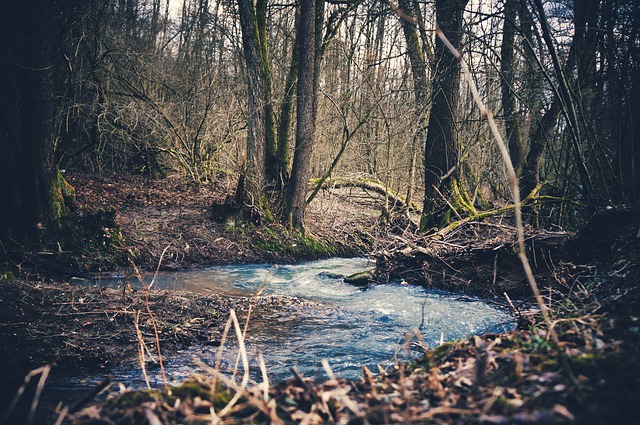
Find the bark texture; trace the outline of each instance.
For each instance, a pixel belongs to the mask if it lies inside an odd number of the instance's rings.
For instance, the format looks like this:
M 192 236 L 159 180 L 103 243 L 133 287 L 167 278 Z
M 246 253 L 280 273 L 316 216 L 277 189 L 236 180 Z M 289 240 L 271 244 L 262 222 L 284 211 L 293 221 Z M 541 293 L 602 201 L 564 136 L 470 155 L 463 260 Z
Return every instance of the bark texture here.
M 238 191 L 239 200 L 244 210 L 248 210 L 252 214 L 259 214 L 262 207 L 263 194 L 266 184 L 266 118 L 265 113 L 266 91 L 261 62 L 261 56 L 258 38 L 258 30 L 255 6 L 251 0 L 238 0 L 243 49 L 246 67 L 248 94 L 248 116 L 246 158 L 245 168 L 240 180 Z
M 51 80 L 53 39 L 52 34 L 51 5 L 49 0 L 30 0 L 9 5 L 3 12 L 0 24 L 0 86 L 2 95 L 0 99 L 0 150 L 3 156 L 0 173 L 0 239 L 38 245 L 40 233 L 48 226 L 53 226 L 63 210 L 62 205 L 55 209 L 52 202 L 54 197 L 54 145 Z
M 443 198 L 450 192 L 453 180 L 457 178 L 457 169 L 459 152 L 456 125 L 460 95 L 460 86 L 461 70 L 459 62 L 437 37 L 434 50 L 435 62 L 432 87 L 433 98 L 424 153 L 425 163 L 425 189 L 423 213 L 420 226 L 423 231 L 441 225 L 446 218 L 449 207 Z M 463 12 L 468 0 L 436 0 L 436 17 L 441 29 L 453 45 L 460 48 L 462 37 Z
M 285 214 L 289 216 L 291 224 L 295 229 L 304 230 L 304 217 L 306 205 L 306 194 L 310 172 L 310 161 L 313 150 L 313 145 L 315 129 L 315 101 L 314 97 L 316 82 L 316 0 L 302 0 L 300 4 L 299 55 L 299 67 L 297 89 L 297 112 L 296 145 L 291 179 L 285 204 Z

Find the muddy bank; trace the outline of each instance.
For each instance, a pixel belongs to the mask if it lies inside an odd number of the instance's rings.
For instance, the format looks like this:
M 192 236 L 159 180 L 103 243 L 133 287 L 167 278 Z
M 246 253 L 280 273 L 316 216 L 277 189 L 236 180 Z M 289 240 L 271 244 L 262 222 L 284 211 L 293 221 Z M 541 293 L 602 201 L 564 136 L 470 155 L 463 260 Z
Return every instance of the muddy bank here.
M 360 210 L 359 205 L 372 203 L 365 193 L 325 193 L 311 214 L 310 226 L 317 240 L 355 247 L 353 254 L 375 249 L 378 262 L 376 280 L 396 279 L 452 291 L 518 299 L 513 308 L 520 319 L 518 331 L 454 341 L 434 350 L 424 349 L 425 358 L 414 364 L 398 364 L 393 372 L 376 376 L 365 370 L 361 381 L 331 380 L 318 384 L 292 372 L 292 379 L 267 388 L 213 379 L 217 372 L 195 377 L 185 385 L 148 392 L 127 393 L 93 405 L 63 415 L 65 423 L 211 423 L 211 406 L 227 422 L 270 423 L 634 423 L 640 394 L 640 371 L 636 360 L 640 350 L 638 264 L 640 219 L 606 216 L 577 234 L 528 229 L 528 249 L 543 296 L 551 310 L 552 326 L 559 336 L 557 345 L 549 336 L 549 330 L 527 300 L 530 293 L 514 252 L 515 233 L 507 218 L 470 223 L 442 238 L 418 236 L 399 227 L 386 234 L 379 226 L 379 204 Z M 279 228 L 215 222 L 208 217 L 207 207 L 221 195 L 213 186 L 192 186 L 176 180 L 147 181 L 140 177 L 114 176 L 96 180 L 71 175 L 78 192 L 78 215 L 85 216 L 101 210 L 115 211 L 112 219 L 122 233 L 122 262 L 100 255 L 100 244 L 113 235 L 108 226 L 92 241 L 94 250 L 68 252 L 52 246 L 42 262 L 24 261 L 10 264 L 17 280 L 4 278 L 0 283 L 0 364 L 5 365 L 0 380 L 3 404 L 8 404 L 25 372 L 48 363 L 56 369 L 77 368 L 105 369 L 124 358 L 135 360 L 141 338 L 152 352 L 157 339 L 163 351 L 196 343 L 218 344 L 231 307 L 244 315 L 250 300 L 235 300 L 180 292 L 152 291 L 149 297 L 141 289 L 76 286 L 58 277 L 54 282 L 44 276 L 51 263 L 88 271 L 121 269 L 131 274 L 128 251 L 135 252 L 135 264 L 152 271 L 165 250 L 162 267 L 171 269 L 232 262 L 277 262 L 305 258 L 298 249 L 299 238 Z M 255 309 L 290 311 L 306 308 L 298 299 L 262 297 Z M 15 420 L 25 419 L 34 393 L 28 391 Z M 419 336 L 406 344 L 421 348 Z M 47 414 L 53 424 L 59 412 Z
M 155 329 L 162 345 L 169 349 L 187 346 L 197 342 L 214 345 L 219 344 L 220 334 L 232 308 L 242 317 L 251 306 L 258 314 L 265 309 L 293 310 L 304 305 L 303 301 L 289 297 L 228 298 L 215 295 L 197 294 L 185 291 L 151 290 L 148 295 L 141 289 L 133 289 L 126 284 L 119 288 L 110 288 L 96 285 L 82 286 L 67 283 L 36 281 L 3 281 L 0 302 L 0 361 L 8 370 L 2 376 L 14 375 L 21 378 L 26 371 L 46 363 L 62 368 L 82 367 L 108 369 L 114 362 L 135 357 L 140 335 L 151 344 L 155 342 Z
M 67 176 L 76 189 L 78 215 L 88 215 L 105 208 L 113 212 L 115 222 L 121 230 L 123 239 L 120 249 L 134 254 L 135 261 L 142 269 L 155 270 L 159 263 L 162 270 L 188 269 L 205 265 L 218 265 L 236 263 L 285 263 L 337 256 L 362 256 L 372 249 L 378 229 L 381 204 L 380 197 L 371 197 L 356 188 L 332 192 L 326 191 L 308 207 L 307 224 L 312 237 L 299 235 L 276 223 L 256 224 L 231 218 L 222 221 L 213 211 L 213 206 L 221 204 L 233 190 L 218 183 L 199 185 L 187 182 L 177 176 L 160 180 L 128 175 L 109 175 L 97 177 L 74 173 Z M 114 271 L 114 267 L 126 270 L 130 266 L 125 258 L 110 264 L 92 263 L 91 258 L 84 257 L 76 261 L 75 268 Z
M 159 180 L 137 175 L 110 175 L 96 176 L 70 172 L 65 176 L 75 189 L 76 199 L 71 216 L 64 220 L 60 229 L 43 229 L 41 249 L 37 252 L 7 243 L 0 255 L 0 271 L 11 270 L 15 275 L 36 274 L 56 278 L 64 278 L 101 272 L 133 273 L 132 262 L 142 270 L 184 270 L 210 265 L 261 263 L 288 263 L 339 256 L 350 257 L 368 255 L 384 232 L 379 219 L 385 200 L 378 194 L 370 194 L 359 188 L 345 188 L 323 191 L 308 208 L 306 218 L 309 234 L 303 235 L 275 222 L 255 223 L 240 218 L 228 217 L 222 220 L 215 213 L 215 205 L 220 205 L 232 190 L 219 182 L 197 185 L 175 176 Z
M 95 285 L 80 285 L 40 280 L 2 280 L 0 284 L 0 360 L 2 367 L 0 382 L 2 393 L 0 405 L 4 411 L 27 372 L 44 365 L 51 365 L 51 374 L 62 373 L 69 370 L 106 371 L 117 364 L 130 363 L 132 368 L 139 367 L 139 350 L 144 349 L 148 367 L 159 368 L 158 342 L 161 356 L 194 344 L 218 346 L 231 309 L 243 320 L 250 308 L 255 318 L 267 311 L 276 310 L 285 315 L 298 314 L 312 303 L 290 297 L 278 296 L 263 296 L 251 298 L 232 298 L 181 291 L 153 290 L 148 293 L 142 289 L 136 289 L 127 284 L 114 288 Z
M 412 233 L 392 235 L 387 243 L 374 252 L 373 257 L 377 262 L 376 277 L 381 281 L 402 280 L 432 288 L 444 289 L 449 291 L 502 297 L 505 292 L 514 297 L 530 296 L 529 286 L 522 271 L 522 265 L 517 255 L 516 230 L 510 219 L 498 217 L 476 222 L 469 222 L 452 232 L 442 236 L 436 234 L 425 236 Z M 528 257 L 534 272 L 543 286 L 556 283 L 557 275 L 576 273 L 575 237 L 572 232 L 528 228 L 525 231 L 525 241 Z
M 239 377 L 234 381 L 220 380 L 214 370 L 171 388 L 116 395 L 108 400 L 71 415 L 61 414 L 69 424 L 116 423 L 128 424 L 159 421 L 170 424 L 201 423 L 221 420 L 225 423 L 341 423 L 358 424 L 371 423 L 502 424 L 523 423 L 636 424 L 640 399 L 640 366 L 637 361 L 640 345 L 638 309 L 640 294 L 637 278 L 640 247 L 637 236 L 640 220 L 630 226 L 622 225 L 607 234 L 614 242 L 616 259 L 613 263 L 592 257 L 590 264 L 574 265 L 555 275 L 552 268 L 544 277 L 544 298 L 550 310 L 550 328 L 531 310 L 517 331 L 473 337 L 447 343 L 433 350 L 424 348 L 424 358 L 409 364 L 397 364 L 392 372 L 375 375 L 365 368 L 361 380 L 349 381 L 333 377 L 327 367 L 328 382 L 316 383 L 292 370 L 292 379 L 270 386 L 258 383 L 247 388 L 241 385 Z M 415 334 L 407 344 L 423 348 L 419 335 Z M 440 253 L 440 261 L 449 263 L 455 259 Z M 569 240 L 582 245 L 579 236 Z M 550 337 L 551 329 L 557 334 L 557 341 Z

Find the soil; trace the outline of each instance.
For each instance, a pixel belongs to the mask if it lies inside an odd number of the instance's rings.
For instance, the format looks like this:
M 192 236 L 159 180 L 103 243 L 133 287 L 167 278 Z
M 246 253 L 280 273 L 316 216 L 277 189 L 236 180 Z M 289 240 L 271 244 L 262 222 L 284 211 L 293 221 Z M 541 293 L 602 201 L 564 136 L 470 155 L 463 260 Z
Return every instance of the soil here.
M 381 198 L 357 188 L 349 188 L 322 192 L 321 196 L 309 206 L 306 216 L 308 231 L 317 237 L 319 243 L 331 245 L 332 252 L 304 248 L 300 243 L 298 235 L 275 223 L 257 224 L 229 217 L 222 220 L 213 213 L 213 205 L 224 205 L 227 195 L 233 189 L 217 184 L 199 185 L 185 181 L 178 176 L 170 177 L 161 180 L 132 175 L 113 175 L 98 177 L 75 173 L 68 176 L 68 180 L 76 189 L 77 207 L 79 216 L 88 216 L 102 210 L 112 211 L 124 239 L 123 250 L 134 253 L 136 263 L 141 269 L 154 270 L 160 264 L 160 269 L 173 270 L 233 263 L 288 263 L 333 255 L 351 256 L 364 255 L 371 251 L 381 210 Z M 81 258 L 75 262 L 74 269 L 85 268 L 89 271 L 113 271 L 113 262 L 101 264 L 88 258 Z M 117 267 L 130 268 L 129 262 L 121 262 Z
M 218 345 L 231 308 L 242 316 L 249 309 L 280 309 L 285 313 L 306 308 L 305 301 L 271 296 L 237 300 L 178 292 L 70 284 L 70 273 L 118 272 L 135 277 L 135 270 L 179 269 L 238 262 L 292 262 L 332 255 L 371 255 L 377 260 L 376 281 L 401 280 L 473 295 L 499 298 L 510 305 L 519 320 L 519 329 L 508 334 L 479 336 L 445 344 L 434 350 L 424 349 L 424 359 L 413 364 L 398 364 L 393 372 L 375 376 L 365 369 L 361 381 L 330 380 L 317 384 L 293 371 L 291 379 L 267 388 L 257 385 L 246 388 L 215 375 L 197 376 L 181 385 L 147 392 L 127 392 L 92 405 L 93 393 L 74 405 L 72 399 L 55 414 L 43 415 L 47 420 L 81 424 L 134 423 L 211 423 L 216 417 L 233 423 L 638 423 L 636 407 L 640 401 L 640 367 L 636 361 L 640 347 L 640 289 L 636 278 L 640 264 L 640 214 L 636 211 L 604 211 L 576 235 L 567 232 L 527 229 L 527 248 L 543 298 L 550 308 L 551 323 L 545 323 L 532 302 L 531 291 L 515 254 L 514 228 L 504 216 L 466 224 L 444 237 L 416 235 L 411 224 L 398 218 L 390 228 L 381 221 L 382 198 L 355 187 L 324 191 L 311 205 L 307 221 L 313 239 L 307 239 L 273 223 L 254 224 L 237 220 L 215 221 L 210 205 L 223 203 L 227 189 L 215 185 L 195 186 L 175 177 L 157 181 L 137 176 L 108 176 L 97 178 L 75 173 L 67 177 L 76 189 L 78 222 L 92 218 L 100 231 L 82 242 L 91 249 L 74 249 L 72 244 L 42 253 L 9 257 L 0 284 L 0 361 L 5 367 L 0 379 L 1 401 L 7 406 L 27 371 L 51 364 L 53 372 L 70 368 L 107 371 L 115 363 L 136 357 L 142 340 L 153 354 L 157 341 L 165 351 L 196 343 Z M 37 387 L 31 384 L 5 423 L 18 423 L 28 417 Z M 422 347 L 418 335 L 411 344 Z
M 253 299 L 232 299 L 175 291 L 151 291 L 147 304 L 145 291 L 125 285 L 119 288 L 75 284 L 75 277 L 97 277 L 102 274 L 123 276 L 123 281 L 137 282 L 136 274 L 143 271 L 189 269 L 220 264 L 245 263 L 288 263 L 337 255 L 361 256 L 372 251 L 382 203 L 380 197 L 356 188 L 323 191 L 310 206 L 307 215 L 308 230 L 313 237 L 303 237 L 275 223 L 256 224 L 239 219 L 215 221 L 211 206 L 224 202 L 228 188 L 217 184 L 196 185 L 176 176 L 159 180 L 136 175 L 107 175 L 99 177 L 80 173 L 72 173 L 65 176 L 75 189 L 77 202 L 74 206 L 72 222 L 77 223 L 83 236 L 79 241 L 66 239 L 63 231 L 48 240 L 48 249 L 38 252 L 8 252 L 0 267 L 0 362 L 4 367 L 0 380 L 0 412 L 4 411 L 26 374 L 42 365 L 51 364 L 53 372 L 77 368 L 108 371 L 110 367 L 123 361 L 135 361 L 138 350 L 137 324 L 143 338 L 151 344 L 155 335 L 154 321 L 163 350 L 172 350 L 196 343 L 217 344 L 232 307 L 242 317 L 251 304 L 254 309 L 279 309 L 283 314 L 306 305 L 302 300 L 284 297 L 260 297 Z

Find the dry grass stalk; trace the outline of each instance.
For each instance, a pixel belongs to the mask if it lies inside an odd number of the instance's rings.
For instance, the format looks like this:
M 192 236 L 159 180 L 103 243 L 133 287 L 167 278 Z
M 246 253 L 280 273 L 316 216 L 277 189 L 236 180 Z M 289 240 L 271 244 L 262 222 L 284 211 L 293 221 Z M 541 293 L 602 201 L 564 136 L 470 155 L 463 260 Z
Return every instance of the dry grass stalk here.
M 232 408 L 243 395 L 249 381 L 249 365 L 248 358 L 244 341 L 244 336 L 239 324 L 235 311 L 232 308 L 230 312 L 230 317 L 233 323 L 238 339 L 238 346 L 244 369 L 243 378 L 239 388 L 226 406 L 218 413 L 218 417 L 223 417 L 230 412 Z
M 137 348 L 140 366 L 147 388 L 151 389 L 150 383 L 146 369 L 146 365 L 145 350 L 147 348 L 141 331 L 139 327 L 139 310 L 135 317 L 134 324 L 136 332 L 137 342 Z
M 263 393 L 263 400 L 268 403 L 269 400 L 269 383 L 268 376 L 265 363 L 264 358 L 261 351 L 258 351 L 257 357 L 261 372 L 263 381 L 262 385 Z
M 29 425 L 33 423 L 35 412 L 39 403 L 40 397 L 46 381 L 49 375 L 51 369 L 51 365 L 46 365 L 29 372 L 25 377 L 23 383 L 19 388 L 4 414 L 0 420 L 0 424 L 5 424 L 12 414 L 17 404 L 25 391 L 26 387 L 34 376 L 40 375 L 34 396 L 32 400 L 27 418 L 26 424 Z
M 157 280 L 158 275 L 160 270 L 160 267 L 166 252 L 171 246 L 171 244 L 168 244 L 163 250 L 159 259 L 157 265 L 153 278 L 148 287 L 150 289 L 151 289 Z
M 518 255 L 523 267 L 524 271 L 537 303 L 544 321 L 553 340 L 557 343 L 557 336 L 552 329 L 547 307 L 542 298 L 532 270 L 526 255 L 524 232 L 524 228 L 522 218 L 521 203 L 519 187 L 519 181 L 509 155 L 508 149 L 494 120 L 492 111 L 485 106 L 480 96 L 476 85 L 472 77 L 467 64 L 459 51 L 450 42 L 441 30 L 440 26 L 436 22 L 436 35 L 460 63 L 463 77 L 467 83 L 472 94 L 473 99 L 479 109 L 482 116 L 486 118 L 488 125 L 501 153 L 507 172 L 509 179 L 511 193 L 514 204 L 514 208 L 516 221 L 516 229 L 518 244 Z
M 154 332 L 157 353 L 158 363 L 159 363 L 163 381 L 163 385 L 167 387 L 167 380 L 166 373 L 164 368 L 159 335 L 156 319 L 150 307 L 149 301 L 150 285 L 147 285 L 145 280 L 135 262 L 130 258 L 129 260 L 133 267 L 137 277 L 144 290 L 145 296 L 145 307 L 149 316 Z M 138 328 L 138 334 L 139 342 L 142 335 Z M 162 257 L 168 246 L 161 256 L 160 261 L 162 261 Z M 147 384 L 149 387 L 149 383 L 147 379 Z M 144 341 L 141 342 L 144 346 Z M 155 275 L 154 280 L 155 282 Z M 144 371 L 144 364 L 143 369 Z
M 248 329 L 253 308 L 254 300 L 258 297 L 263 293 L 266 286 L 266 280 L 273 269 L 273 266 L 267 274 L 258 289 L 253 296 L 249 299 L 249 306 L 246 317 L 242 334 L 244 339 L 246 340 L 246 334 Z M 236 374 L 240 359 L 240 351 L 237 356 L 233 374 Z
M 559 340 L 549 316 L 549 308 L 545 303 L 542 297 L 526 254 L 524 231 L 522 217 L 519 181 L 511 160 L 508 150 L 494 119 L 492 111 L 484 105 L 466 62 L 459 51 L 452 45 L 436 21 L 436 35 L 460 63 L 463 76 L 469 87 L 474 101 L 479 109 L 482 116 L 486 118 L 488 125 L 501 153 L 509 179 L 511 193 L 514 205 L 518 246 L 518 256 L 547 329 L 547 338 L 551 338 L 557 350 L 558 355 L 563 364 L 565 370 L 572 381 L 579 388 L 580 386 L 567 361 L 561 348 Z

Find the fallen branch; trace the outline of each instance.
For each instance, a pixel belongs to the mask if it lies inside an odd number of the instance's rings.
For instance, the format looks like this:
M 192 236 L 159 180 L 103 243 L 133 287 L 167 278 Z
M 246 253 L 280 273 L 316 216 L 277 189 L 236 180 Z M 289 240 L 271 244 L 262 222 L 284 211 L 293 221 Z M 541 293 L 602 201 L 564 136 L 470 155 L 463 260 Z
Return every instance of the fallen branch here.
M 465 217 L 452 223 L 433 234 L 432 237 L 444 238 L 448 234 L 459 227 L 469 222 L 489 217 L 500 215 L 513 210 L 516 208 L 516 204 L 510 204 L 494 210 L 484 211 Z M 543 184 L 539 184 L 531 192 L 519 205 L 519 209 L 530 204 L 538 201 L 538 194 Z
M 315 191 L 322 189 L 331 189 L 355 187 L 374 192 L 383 196 L 387 196 L 393 206 L 401 209 L 405 209 L 411 212 L 420 214 L 422 211 L 418 205 L 412 202 L 411 205 L 407 205 L 406 198 L 390 188 L 386 186 L 381 182 L 374 180 L 362 178 L 356 178 L 352 179 L 344 178 L 331 178 L 329 179 L 314 179 L 310 180 L 310 185 L 315 187 Z

